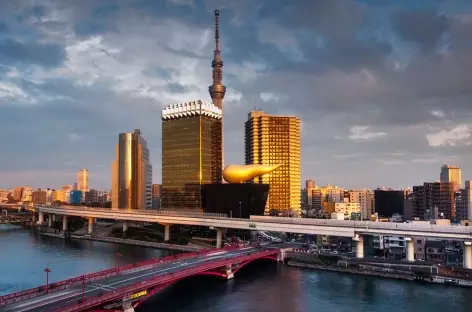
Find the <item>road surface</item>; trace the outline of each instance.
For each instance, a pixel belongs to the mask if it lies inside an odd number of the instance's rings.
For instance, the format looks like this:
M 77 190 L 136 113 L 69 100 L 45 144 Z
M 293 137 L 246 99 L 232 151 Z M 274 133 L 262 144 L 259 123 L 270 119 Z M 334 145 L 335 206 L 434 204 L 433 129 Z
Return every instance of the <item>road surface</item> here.
M 85 299 L 101 296 L 108 292 L 140 282 L 144 281 L 154 276 L 166 275 L 184 269 L 195 267 L 205 262 L 223 259 L 229 257 L 235 257 L 246 254 L 259 252 L 266 249 L 251 247 L 244 247 L 239 249 L 226 251 L 224 250 L 211 252 L 205 255 L 201 255 L 194 258 L 178 260 L 176 262 L 157 264 L 153 269 L 152 265 L 139 268 L 133 272 L 126 272 L 122 274 L 85 284 L 84 293 Z M 23 312 L 27 311 L 42 312 L 50 312 L 79 303 L 82 296 L 82 285 L 75 285 L 69 288 L 20 302 L 0 307 L 0 311 L 5 312 Z

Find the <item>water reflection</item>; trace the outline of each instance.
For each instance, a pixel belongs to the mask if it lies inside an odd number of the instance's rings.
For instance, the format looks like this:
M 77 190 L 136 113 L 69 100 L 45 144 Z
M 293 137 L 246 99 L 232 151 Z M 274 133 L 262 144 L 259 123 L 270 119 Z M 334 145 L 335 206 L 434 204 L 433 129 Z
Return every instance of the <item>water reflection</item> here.
M 351 312 L 387 312 L 391 311 L 414 312 L 424 311 L 433 312 L 470 312 L 472 305 L 472 289 L 418 284 L 410 282 L 295 268 L 279 264 L 269 260 L 265 261 L 261 260 L 250 264 L 237 273 L 234 280 L 227 281 L 213 276 L 203 276 L 186 279 L 164 290 L 138 308 L 137 312 L 165 311 L 170 312 L 184 311 L 199 312 L 299 312 L 322 311 Z M 35 286 L 45 283 L 44 266 L 49 265 L 52 271 L 50 276 L 54 281 L 92 271 L 144 260 L 156 256 L 164 256 L 169 252 L 139 247 L 77 240 L 69 241 L 38 236 L 22 229 L 0 226 L 0 295 L 10 292 Z
M 52 269 L 49 277 L 52 282 L 83 274 L 156 257 L 160 257 L 172 254 L 168 251 L 132 246 L 89 241 L 73 240 L 66 241 L 60 239 L 41 236 L 23 229 L 19 230 L 8 226 L 0 226 L 0 249 L 1 253 L 0 262 L 0 294 L 7 293 L 44 284 L 45 280 L 44 267 L 48 267 Z

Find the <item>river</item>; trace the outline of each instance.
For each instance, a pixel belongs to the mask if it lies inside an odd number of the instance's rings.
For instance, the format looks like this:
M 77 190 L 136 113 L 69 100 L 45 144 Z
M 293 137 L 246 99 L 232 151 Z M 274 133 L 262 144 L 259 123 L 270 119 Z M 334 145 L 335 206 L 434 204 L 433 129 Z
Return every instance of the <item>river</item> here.
M 295 268 L 269 261 L 260 261 L 249 265 L 235 275 L 235 279 L 228 281 L 213 277 L 196 277 L 185 280 L 167 289 L 145 302 L 138 308 L 137 312 L 163 311 L 168 312 L 186 311 L 197 312 L 250 312 L 254 311 L 289 312 L 329 311 L 338 312 L 388 312 L 392 311 L 413 312 L 425 311 L 432 312 L 470 312 L 472 305 L 472 290 L 450 286 L 417 284 L 410 282 Z M 143 260 L 156 256 L 164 256 L 171 253 L 167 251 L 123 245 L 77 240 L 65 241 L 58 239 L 38 236 L 27 230 L 9 226 L 0 226 L 0 295 L 44 284 L 46 279 L 44 269 L 47 265 L 51 270 L 50 281 L 55 281 L 89 272 Z

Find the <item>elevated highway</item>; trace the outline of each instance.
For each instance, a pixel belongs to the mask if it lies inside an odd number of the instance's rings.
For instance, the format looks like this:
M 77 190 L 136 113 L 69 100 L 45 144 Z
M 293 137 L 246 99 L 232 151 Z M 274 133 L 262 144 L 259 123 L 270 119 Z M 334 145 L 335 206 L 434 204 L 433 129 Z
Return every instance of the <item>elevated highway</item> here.
M 388 235 L 405 237 L 407 260 L 412 262 L 415 258 L 414 251 L 414 237 L 436 238 L 460 241 L 464 241 L 464 268 L 472 269 L 472 227 L 463 226 L 423 223 L 405 223 L 358 221 L 294 218 L 257 216 L 251 216 L 250 219 L 230 218 L 218 215 L 198 213 L 139 210 L 106 209 L 82 207 L 63 207 L 35 206 L 35 210 L 39 212 L 39 223 L 44 219 L 44 214 L 63 215 L 63 230 L 67 231 L 67 216 L 79 216 L 89 219 L 89 234 L 92 230 L 93 218 L 102 218 L 119 220 L 123 222 L 123 230 L 127 230 L 127 221 L 140 222 L 150 222 L 159 223 L 165 226 L 165 241 L 169 240 L 170 226 L 174 224 L 187 225 L 206 226 L 216 230 L 216 247 L 222 247 L 222 230 L 226 228 L 265 231 L 282 232 L 347 237 L 352 237 L 355 243 L 357 258 L 364 258 L 364 235 Z
M 382 222 L 362 221 L 347 221 L 323 219 L 314 219 L 258 216 L 253 216 L 249 219 L 230 218 L 211 214 L 178 212 L 164 212 L 144 210 L 127 210 L 92 208 L 79 206 L 75 207 L 57 207 L 35 206 L 36 212 L 59 215 L 76 216 L 87 218 L 105 218 L 123 221 L 146 222 L 151 222 L 165 224 L 196 225 L 217 228 L 228 228 L 252 230 L 324 235 L 347 237 L 353 237 L 360 234 L 375 235 L 416 236 L 457 240 L 472 240 L 472 227 L 447 225 Z

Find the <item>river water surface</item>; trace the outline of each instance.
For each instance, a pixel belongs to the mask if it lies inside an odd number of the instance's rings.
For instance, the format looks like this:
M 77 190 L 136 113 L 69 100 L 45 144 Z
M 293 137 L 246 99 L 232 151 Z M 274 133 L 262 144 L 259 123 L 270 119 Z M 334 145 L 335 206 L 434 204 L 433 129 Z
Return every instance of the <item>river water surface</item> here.
M 295 268 L 269 261 L 262 260 L 249 265 L 237 273 L 234 280 L 227 281 L 214 277 L 197 277 L 184 280 L 158 294 L 138 307 L 137 312 L 175 312 L 179 311 L 204 312 L 250 312 L 254 311 L 287 312 L 305 312 L 318 311 L 341 312 L 389 312 L 393 311 L 410 312 L 472 312 L 472 289 L 438 285 L 426 285 L 410 282 Z M 28 230 L 0 225 L 0 295 L 44 284 L 46 279 L 44 268 L 48 266 L 51 270 L 49 277 L 50 281 L 60 280 L 90 272 L 170 254 L 168 251 L 107 243 L 75 240 L 65 241 L 60 239 L 37 236 Z

